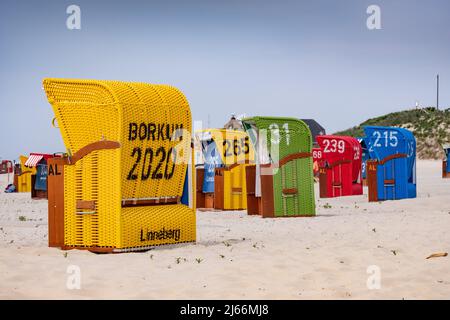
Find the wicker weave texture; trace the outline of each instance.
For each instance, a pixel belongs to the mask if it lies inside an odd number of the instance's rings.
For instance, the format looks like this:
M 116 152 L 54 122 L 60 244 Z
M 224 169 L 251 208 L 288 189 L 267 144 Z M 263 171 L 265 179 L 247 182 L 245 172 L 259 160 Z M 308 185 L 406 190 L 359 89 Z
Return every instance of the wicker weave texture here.
M 245 169 L 247 165 L 243 164 L 232 167 L 230 170 L 224 170 L 224 210 L 242 210 L 247 209 L 247 197 L 246 180 Z
M 246 132 L 237 130 L 215 129 L 206 129 L 199 132 L 208 132 L 211 134 L 211 138 L 215 141 L 219 154 L 221 155 L 222 163 L 228 166 L 235 164 L 254 163 L 255 159 L 255 155 L 254 148 Z
M 196 222 L 195 211 L 184 205 L 161 205 L 159 206 L 128 208 L 124 208 L 122 213 L 123 223 L 122 232 L 124 241 L 121 247 L 125 248 L 154 245 L 171 244 L 186 242 L 193 242 L 196 238 Z
M 131 248 L 143 246 L 142 241 L 132 240 L 147 225 L 168 228 L 157 221 L 180 228 L 185 236 L 183 241 L 195 241 L 195 206 L 173 205 L 121 208 L 122 200 L 139 200 L 177 198 L 182 196 L 188 165 L 192 166 L 191 151 L 191 117 L 189 105 L 183 94 L 177 89 L 170 86 L 128 82 L 87 80 L 55 79 L 44 79 L 44 87 L 55 114 L 66 147 L 72 155 L 87 145 L 102 140 L 118 141 L 121 145 L 120 149 L 94 151 L 74 165 L 65 166 L 65 246 L 83 247 Z M 94 201 L 96 210 L 77 209 L 77 201 Z M 171 241 L 147 241 L 144 246 L 174 243 Z M 158 215 L 165 215 L 164 219 Z
M 311 156 L 307 158 L 294 159 L 279 167 L 273 176 L 274 190 L 274 216 L 315 215 L 314 187 L 313 186 L 313 161 Z M 272 164 L 278 165 L 280 160 L 297 153 L 312 153 L 312 136 L 309 128 L 303 121 L 293 118 L 265 117 L 255 117 L 243 119 L 244 128 L 248 131 L 252 131 L 250 135 L 255 135 L 253 130 L 257 130 L 257 135 L 266 135 L 266 146 L 271 159 Z M 293 194 L 287 194 L 282 191 L 288 189 L 295 189 L 297 192 Z

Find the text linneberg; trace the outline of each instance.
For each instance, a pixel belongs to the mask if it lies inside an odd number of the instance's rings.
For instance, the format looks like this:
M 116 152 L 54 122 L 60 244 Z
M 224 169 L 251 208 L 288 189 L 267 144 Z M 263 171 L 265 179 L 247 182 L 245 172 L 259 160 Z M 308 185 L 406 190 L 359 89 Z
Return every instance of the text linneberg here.
M 172 239 L 176 241 L 179 241 L 181 236 L 181 230 L 179 229 L 165 229 L 164 226 L 161 230 L 157 231 L 148 230 L 148 228 L 145 232 L 144 229 L 141 229 L 140 234 L 140 240 L 141 242 L 158 240 L 168 240 Z

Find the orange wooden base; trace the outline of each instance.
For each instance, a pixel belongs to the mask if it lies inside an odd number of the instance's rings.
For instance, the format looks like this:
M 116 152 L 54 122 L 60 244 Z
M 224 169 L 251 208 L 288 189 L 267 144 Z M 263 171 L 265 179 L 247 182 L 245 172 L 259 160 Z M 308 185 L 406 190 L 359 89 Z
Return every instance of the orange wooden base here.
M 447 161 L 445 160 L 443 160 L 442 167 L 442 178 L 450 178 L 450 172 L 446 172 L 447 170 Z

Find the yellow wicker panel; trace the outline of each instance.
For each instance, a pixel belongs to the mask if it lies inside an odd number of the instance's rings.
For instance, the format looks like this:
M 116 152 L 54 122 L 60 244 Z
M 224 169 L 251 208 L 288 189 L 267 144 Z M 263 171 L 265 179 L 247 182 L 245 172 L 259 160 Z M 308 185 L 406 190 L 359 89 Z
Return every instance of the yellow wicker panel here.
M 141 200 L 182 197 L 187 165 L 192 156 L 190 133 L 191 129 L 191 116 L 188 102 L 179 90 L 170 86 L 128 82 L 60 79 L 44 79 L 44 88 L 51 103 L 65 144 L 70 153 L 74 154 L 86 145 L 102 140 L 118 141 L 121 145 L 120 149 L 94 151 L 73 165 L 65 166 L 65 242 L 67 246 L 82 247 L 130 248 L 169 243 L 174 241 L 149 241 L 145 243 L 135 241 L 138 228 L 181 228 L 182 239 L 174 242 L 195 241 L 195 206 L 191 199 L 191 208 L 185 205 L 168 205 L 122 208 L 121 204 L 123 200 L 136 199 Z M 79 201 L 94 201 L 96 209 L 77 209 L 77 203 Z M 178 129 L 185 129 L 182 136 Z
M 231 194 L 232 202 L 231 204 L 233 208 L 246 209 L 247 207 L 247 201 L 246 182 L 246 178 L 245 169 L 247 165 L 240 165 L 235 167 L 230 170 L 231 176 L 230 181 L 231 179 L 231 186 L 232 190 Z M 238 189 L 238 191 L 233 191 L 234 189 Z
M 106 247 L 120 247 L 120 223 L 121 207 L 120 184 L 120 171 L 118 166 L 112 165 L 118 162 L 121 153 L 117 150 L 102 150 L 96 151 L 82 159 L 73 166 L 65 166 L 65 245 L 70 246 L 78 246 L 89 247 L 93 246 Z M 76 204 L 77 200 L 94 201 L 96 205 L 95 210 L 81 210 L 76 208 Z
M 17 192 L 31 192 L 31 175 L 32 175 L 36 174 L 36 170 L 37 171 L 35 167 L 31 168 L 25 166 L 25 163 L 28 159 L 28 157 L 21 155 L 20 158 L 22 174 L 18 177 L 18 181 Z
M 196 237 L 195 220 L 195 212 L 188 207 L 183 205 L 161 205 L 159 206 L 152 206 L 129 208 L 124 208 L 122 213 L 123 221 L 123 241 L 121 249 L 127 248 L 144 247 L 156 245 L 195 241 Z
M 113 246 L 120 247 L 121 245 L 121 186 L 120 155 L 120 150 L 104 150 L 96 152 L 98 155 L 98 188 L 97 195 L 96 210 L 98 217 L 98 236 L 99 246 Z
M 81 233 L 81 230 L 77 230 L 76 197 L 76 192 L 75 194 L 76 186 L 76 166 L 65 166 L 64 169 L 64 241 L 65 245 L 72 246 L 83 245 L 81 241 L 77 240 L 77 233 Z
M 122 156 L 123 199 L 138 198 L 167 197 L 181 196 L 183 188 L 184 176 L 186 171 L 189 153 L 177 153 L 186 159 L 179 158 L 180 163 L 175 165 L 173 155 L 181 142 L 187 142 L 184 147 L 190 148 L 189 136 L 184 136 L 182 141 L 178 138 L 173 138 L 177 129 L 184 129 L 190 132 L 191 128 L 191 120 L 187 107 L 175 106 L 164 105 L 156 106 L 143 104 L 139 105 L 124 105 L 124 111 L 122 121 L 122 127 L 127 131 L 123 133 Z M 149 118 L 158 120 L 148 121 Z
M 224 170 L 224 209 L 229 210 L 246 209 L 247 207 L 246 179 L 245 174 L 245 169 L 246 165 L 238 165 L 229 170 Z

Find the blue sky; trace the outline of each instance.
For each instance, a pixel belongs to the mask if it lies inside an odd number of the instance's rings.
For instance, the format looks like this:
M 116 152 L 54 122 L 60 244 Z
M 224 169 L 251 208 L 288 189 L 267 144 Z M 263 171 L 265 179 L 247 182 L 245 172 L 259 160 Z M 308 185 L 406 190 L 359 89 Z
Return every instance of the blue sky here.
M 280 1 L 245 0 L 133 1 L 70 0 L 36 1 L 2 0 L 0 6 L 0 72 L 1 92 L 0 99 L 1 121 L 0 158 L 16 159 L 20 153 L 39 152 L 56 152 L 65 150 L 58 130 L 51 127 L 52 112 L 42 89 L 42 78 L 49 77 L 108 79 L 171 84 L 181 89 L 189 100 L 194 120 L 207 122 L 209 113 L 211 127 L 221 127 L 232 113 L 252 115 L 269 115 L 316 119 L 330 132 L 350 127 L 371 117 L 414 106 L 416 99 L 423 105 L 435 105 L 435 75 L 441 73 L 441 106 L 450 106 L 450 3 L 446 0 L 416 1 L 412 0 Z M 81 30 L 67 30 L 66 25 L 66 9 L 71 3 L 81 7 Z M 366 27 L 367 7 L 372 4 L 380 5 L 382 30 L 370 30 Z

